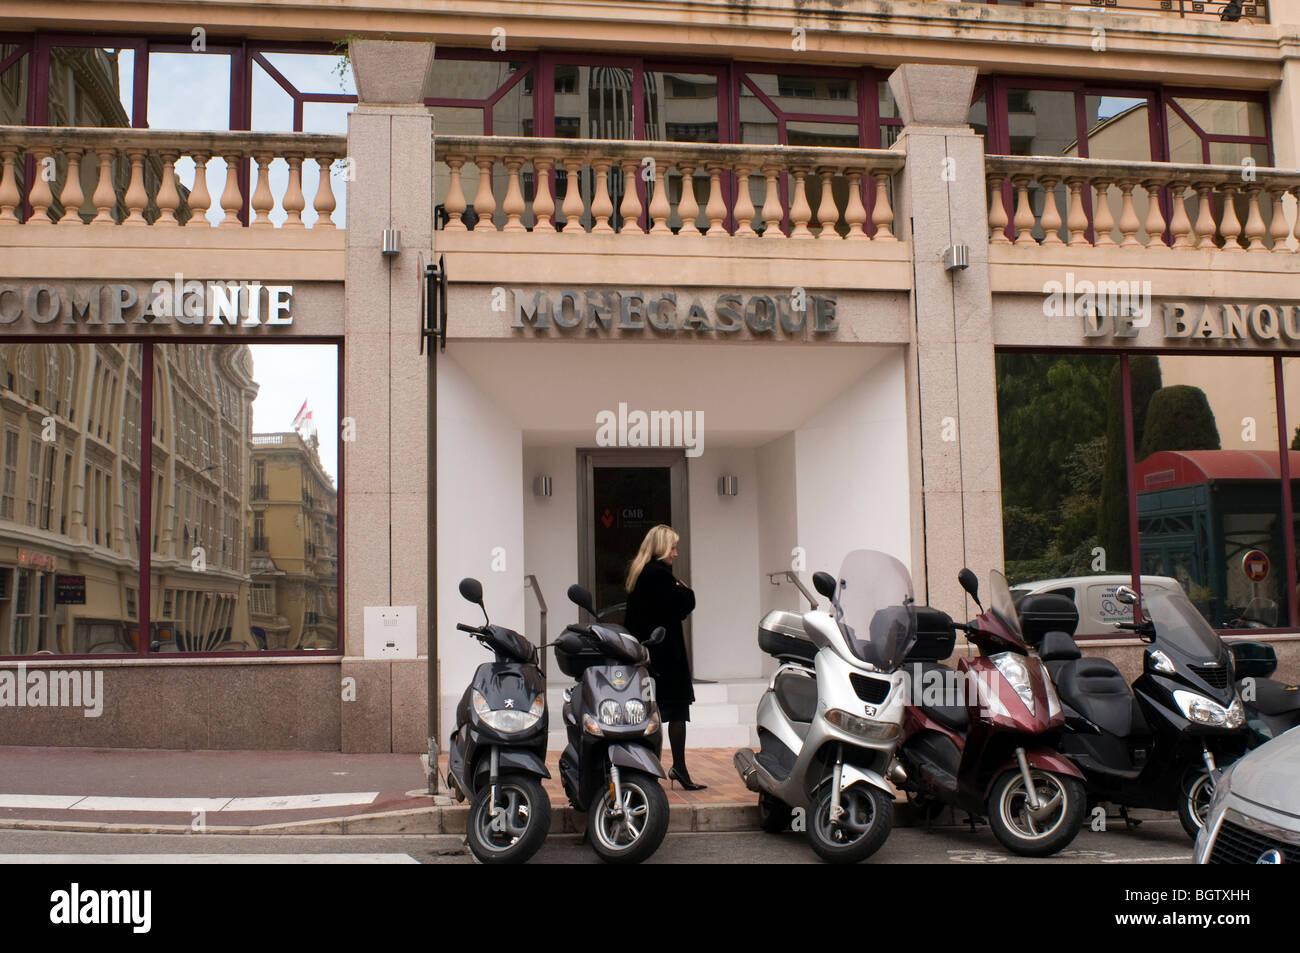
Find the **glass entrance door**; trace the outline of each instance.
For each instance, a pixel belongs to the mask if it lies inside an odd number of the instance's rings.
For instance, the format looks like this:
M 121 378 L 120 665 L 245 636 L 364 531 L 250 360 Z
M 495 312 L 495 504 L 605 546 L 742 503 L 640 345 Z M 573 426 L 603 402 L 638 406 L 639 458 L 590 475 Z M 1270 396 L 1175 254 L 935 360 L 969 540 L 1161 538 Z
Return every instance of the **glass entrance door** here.
M 627 593 L 624 586 L 627 570 L 649 528 L 661 523 L 672 526 L 680 535 L 679 556 L 673 567 L 675 575 L 689 586 L 690 574 L 686 463 L 683 451 L 579 450 L 579 568 L 582 584 L 592 592 L 601 620 L 623 624 Z M 684 629 L 690 647 L 689 618 Z

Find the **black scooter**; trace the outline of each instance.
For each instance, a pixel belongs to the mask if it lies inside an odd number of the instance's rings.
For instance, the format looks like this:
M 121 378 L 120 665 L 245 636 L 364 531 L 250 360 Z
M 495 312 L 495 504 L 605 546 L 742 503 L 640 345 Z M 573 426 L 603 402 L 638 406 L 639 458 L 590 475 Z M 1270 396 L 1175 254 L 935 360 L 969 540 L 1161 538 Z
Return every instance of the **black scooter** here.
M 1290 729 L 1300 725 L 1300 685 L 1287 684 L 1271 678 L 1278 665 L 1275 649 L 1269 644 L 1251 641 L 1235 641 L 1229 645 L 1233 658 L 1233 673 L 1245 708 L 1247 724 L 1251 730 L 1253 746 L 1261 745 Z
M 569 625 L 553 644 L 561 671 L 578 681 L 564 693 L 563 718 L 569 743 L 560 758 L 560 773 L 565 792 L 575 810 L 587 812 L 586 836 L 599 858 L 612 863 L 639 863 L 654 853 L 666 835 L 669 818 L 668 800 L 658 781 L 666 776 L 658 759 L 662 749 L 662 724 L 655 701 L 647 648 L 620 625 L 602 623 Z M 576 584 L 568 589 L 569 600 L 596 618 L 592 595 Z M 658 627 L 645 644 L 657 644 L 666 634 Z
M 458 622 L 457 629 L 469 633 L 495 654 L 495 661 L 479 665 L 456 710 L 456 728 L 451 737 L 447 782 L 459 800 L 472 799 L 465 836 L 472 853 L 482 863 L 524 863 L 538 851 L 550 830 L 550 802 L 540 780 L 550 776 L 545 764 L 548 728 L 545 677 L 538 666 L 538 651 L 523 635 L 488 621 L 480 581 L 468 577 L 459 583 L 461 596 L 483 609 L 485 624 L 478 628 Z
M 1066 721 L 1059 749 L 1083 771 L 1091 801 L 1119 804 L 1126 819 L 1128 806 L 1176 811 L 1187 834 L 1194 838 L 1205 821 L 1219 769 L 1246 752 L 1248 741 L 1244 709 L 1231 680 L 1231 660 L 1226 646 L 1183 593 L 1152 590 L 1142 600 L 1145 619 L 1135 623 L 1115 623 L 1116 628 L 1131 630 L 1151 646 L 1145 652 L 1143 674 L 1130 686 L 1113 663 L 1103 658 L 1083 657 L 1072 638 L 1079 616 L 1071 598 L 1049 594 L 1026 596 L 1017 607 L 1027 636 L 1035 642 L 1063 703 Z M 1120 586 L 1116 598 L 1128 606 L 1139 600 L 1132 588 Z

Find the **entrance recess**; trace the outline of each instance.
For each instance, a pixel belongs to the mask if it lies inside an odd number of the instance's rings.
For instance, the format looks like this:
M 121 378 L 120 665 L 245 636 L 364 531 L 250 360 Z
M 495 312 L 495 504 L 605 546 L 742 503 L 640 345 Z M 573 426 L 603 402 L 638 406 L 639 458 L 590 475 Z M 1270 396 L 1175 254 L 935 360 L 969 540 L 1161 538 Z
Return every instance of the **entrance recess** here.
M 686 459 L 682 450 L 617 450 L 583 449 L 578 451 L 579 574 L 583 585 L 592 592 L 603 620 L 622 624 L 627 594 L 624 587 L 627 569 L 648 529 L 659 523 L 669 524 L 680 534 L 679 557 L 673 567 L 674 574 L 689 586 L 690 582 L 689 536 Z M 690 651 L 689 617 L 683 627 Z

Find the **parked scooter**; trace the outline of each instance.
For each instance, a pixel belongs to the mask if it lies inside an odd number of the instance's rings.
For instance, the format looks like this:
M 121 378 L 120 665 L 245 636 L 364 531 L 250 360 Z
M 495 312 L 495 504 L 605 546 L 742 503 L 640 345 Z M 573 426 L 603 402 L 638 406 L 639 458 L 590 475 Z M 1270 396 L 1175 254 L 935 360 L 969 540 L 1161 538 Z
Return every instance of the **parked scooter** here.
M 1251 641 L 1237 641 L 1229 644 L 1233 660 L 1233 676 L 1245 709 L 1246 721 L 1252 736 L 1252 747 L 1263 744 L 1294 727 L 1300 726 L 1300 685 L 1288 684 L 1268 677 L 1275 672 L 1278 664 L 1275 649 L 1269 644 Z
M 810 847 L 826 862 L 859 863 L 882 847 L 892 828 L 894 793 L 886 779 L 898 741 L 907 693 L 900 665 L 917 638 L 917 616 L 910 575 L 901 562 L 883 553 L 858 549 L 846 556 L 837 580 L 824 572 L 813 574 L 814 588 L 831 602 L 832 612 L 769 612 L 759 625 L 758 646 L 781 663 L 758 704 L 757 725 L 760 749 L 740 748 L 733 757 L 736 770 L 748 788 L 758 793 L 762 827 L 771 833 L 790 828 L 794 810 L 802 812 Z
M 524 863 L 537 852 L 548 834 L 551 816 L 549 799 L 539 780 L 550 776 L 545 764 L 547 737 L 546 685 L 535 647 L 521 634 L 490 623 L 483 602 L 482 586 L 476 579 L 466 578 L 458 586 L 462 596 L 482 609 L 486 623 L 481 628 L 458 623 L 456 629 L 469 633 L 494 653 L 495 661 L 479 665 L 456 710 L 456 728 L 451 737 L 447 782 L 459 800 L 472 799 L 467 824 L 467 842 L 473 854 L 482 863 Z
M 1145 650 L 1143 674 L 1130 687 L 1113 663 L 1103 658 L 1082 656 L 1072 637 L 1074 625 L 1057 619 L 1048 630 L 1034 618 L 1046 607 L 1040 601 L 1053 596 L 1029 596 L 1021 601 L 1020 615 L 1027 631 L 1042 635 L 1038 653 L 1048 668 L 1065 708 L 1066 726 L 1059 748 L 1083 771 L 1092 800 L 1113 803 L 1124 809 L 1135 807 L 1176 811 L 1187 834 L 1195 839 L 1208 811 L 1218 770 L 1245 752 L 1248 742 L 1244 708 L 1232 682 L 1229 652 L 1223 641 L 1183 593 L 1152 589 L 1142 598 L 1143 620 L 1133 623 L 1115 623 L 1116 628 L 1131 630 L 1151 646 Z M 1139 597 L 1130 587 L 1120 586 L 1115 597 L 1123 604 L 1136 605 Z
M 569 743 L 560 759 L 561 780 L 573 809 L 587 813 L 587 837 L 598 856 L 611 863 L 639 863 L 653 854 L 666 836 L 669 819 L 668 799 L 657 780 L 665 777 L 659 758 L 662 748 L 662 725 L 648 669 L 648 649 L 620 625 L 597 623 L 569 625 L 553 644 L 561 671 L 578 681 L 564 692 L 563 718 Z M 569 600 L 597 618 L 591 593 L 576 584 L 568 589 Z M 666 635 L 662 627 L 655 629 L 645 644 L 658 644 Z
M 953 622 L 979 650 L 979 657 L 959 660 L 956 671 L 934 658 L 907 665 L 912 700 L 904 715 L 904 740 L 897 756 L 906 776 L 903 786 L 923 813 L 935 814 L 945 803 L 988 818 L 995 837 L 1011 851 L 1025 856 L 1046 856 L 1061 850 L 1074 839 L 1085 817 L 1086 797 L 1081 771 L 1054 749 L 1064 720 L 1061 704 L 1042 663 L 1031 655 L 1023 638 L 1005 577 L 991 572 L 991 605 L 986 610 L 979 601 L 975 573 L 963 568 L 957 579 L 983 613 L 969 625 Z

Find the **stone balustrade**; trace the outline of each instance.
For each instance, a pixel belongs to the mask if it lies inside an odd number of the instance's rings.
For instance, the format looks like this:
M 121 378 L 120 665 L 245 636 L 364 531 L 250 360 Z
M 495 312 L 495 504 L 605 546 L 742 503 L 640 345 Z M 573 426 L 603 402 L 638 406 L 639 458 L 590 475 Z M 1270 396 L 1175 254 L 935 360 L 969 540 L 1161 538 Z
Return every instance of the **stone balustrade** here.
M 1283 200 L 1300 193 L 1300 171 L 1240 165 L 1188 165 L 1169 163 L 1127 163 L 1092 159 L 987 156 L 986 175 L 989 192 L 989 242 L 995 245 L 1117 247 L 1121 249 L 1167 246 L 1171 248 L 1286 253 L 1300 248 L 1300 215 L 1294 216 L 1295 202 Z
M 337 204 L 329 171 L 333 163 L 346 154 L 346 137 L 330 135 L 235 132 L 185 132 L 119 128 L 0 126 L 0 225 L 180 226 L 273 227 L 272 214 L 278 203 L 284 228 L 309 228 L 302 215 L 309 201 L 304 192 L 304 170 L 314 164 L 318 180 L 310 205 L 316 214 L 313 229 L 335 229 L 332 216 Z M 278 159 L 288 166 L 283 187 L 273 194 L 271 166 Z M 194 162 L 193 185 L 185 186 L 175 170 L 182 159 Z M 225 160 L 224 182 L 208 181 L 218 169 L 208 167 L 211 159 Z
M 438 196 L 447 232 L 527 232 L 533 235 L 677 235 L 684 240 L 732 238 L 897 242 L 889 191 L 890 177 L 904 166 L 903 154 L 884 150 L 708 144 L 617 140 L 583 140 L 440 135 L 435 137 L 435 154 L 440 164 Z

